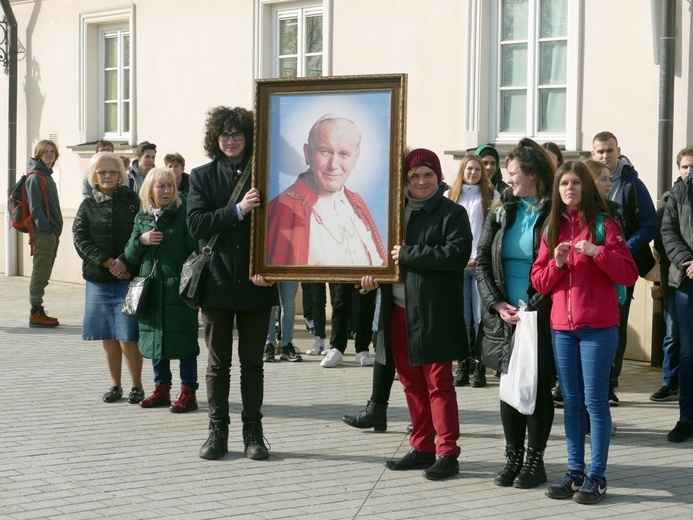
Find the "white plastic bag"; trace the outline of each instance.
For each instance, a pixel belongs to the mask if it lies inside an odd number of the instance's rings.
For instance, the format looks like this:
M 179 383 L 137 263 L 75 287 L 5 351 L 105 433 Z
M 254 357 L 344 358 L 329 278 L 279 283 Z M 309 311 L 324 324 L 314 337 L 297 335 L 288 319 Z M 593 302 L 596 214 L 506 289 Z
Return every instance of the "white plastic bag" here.
M 526 415 L 532 415 L 535 409 L 537 392 L 538 352 L 538 341 L 537 312 L 521 310 L 517 312 L 520 320 L 516 326 L 514 337 L 513 348 L 509 363 L 507 374 L 502 374 L 500 382 L 500 399 Z

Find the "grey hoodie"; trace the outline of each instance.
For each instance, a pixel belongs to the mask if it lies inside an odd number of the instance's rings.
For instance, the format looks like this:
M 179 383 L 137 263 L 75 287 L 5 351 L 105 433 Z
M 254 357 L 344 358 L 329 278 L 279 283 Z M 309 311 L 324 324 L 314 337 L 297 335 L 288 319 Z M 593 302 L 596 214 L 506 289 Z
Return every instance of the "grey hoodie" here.
M 61 235 L 63 226 L 63 219 L 60 206 L 57 187 L 52 177 L 53 170 L 39 160 L 32 158 L 29 163 L 28 171 L 36 170 L 38 175 L 32 175 L 28 176 L 25 184 L 28 203 L 35 227 L 35 232 L 40 233 L 55 233 L 58 237 Z M 48 215 L 42 190 L 42 182 L 39 175 L 46 179 L 46 194 L 49 207 L 50 221 Z
M 609 191 L 608 199 L 614 201 L 619 202 L 620 192 L 622 185 L 621 178 L 621 174 L 625 165 L 628 165 L 632 167 L 632 164 L 626 156 L 622 155 L 619 158 L 617 169 L 611 177 L 612 186 Z

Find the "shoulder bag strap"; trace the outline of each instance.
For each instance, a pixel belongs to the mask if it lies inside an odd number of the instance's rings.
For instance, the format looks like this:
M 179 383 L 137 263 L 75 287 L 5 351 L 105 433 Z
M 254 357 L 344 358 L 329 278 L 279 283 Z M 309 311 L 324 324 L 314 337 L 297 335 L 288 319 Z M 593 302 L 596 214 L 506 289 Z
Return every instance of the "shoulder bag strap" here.
M 251 165 L 252 161 L 249 161 L 244 170 L 236 185 L 232 194 L 228 204 L 235 205 L 238 198 L 242 189 L 246 182 L 250 174 L 251 170 Z M 204 249 L 208 254 L 210 254 L 218 238 L 219 234 L 215 234 L 215 235 L 211 237 Z

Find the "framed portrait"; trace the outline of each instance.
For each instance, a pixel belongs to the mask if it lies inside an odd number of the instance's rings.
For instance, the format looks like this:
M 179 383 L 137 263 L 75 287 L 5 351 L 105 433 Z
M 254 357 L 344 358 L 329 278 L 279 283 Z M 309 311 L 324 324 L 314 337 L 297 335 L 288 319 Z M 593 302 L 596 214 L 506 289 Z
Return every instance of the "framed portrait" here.
M 253 184 L 261 192 L 262 204 L 252 212 L 251 275 L 260 274 L 271 280 L 289 280 L 335 282 L 357 281 L 364 275 L 372 275 L 380 282 L 396 282 L 399 278 L 399 271 L 390 255 L 393 245 L 401 243 L 403 188 L 401 174 L 405 142 L 406 74 L 257 80 L 255 94 L 255 122 L 253 169 Z

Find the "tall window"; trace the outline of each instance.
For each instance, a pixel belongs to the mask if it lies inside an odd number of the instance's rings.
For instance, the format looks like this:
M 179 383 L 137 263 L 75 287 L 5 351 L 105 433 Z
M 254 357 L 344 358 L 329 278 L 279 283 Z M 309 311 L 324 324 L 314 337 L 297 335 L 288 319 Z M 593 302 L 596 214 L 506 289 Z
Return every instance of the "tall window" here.
M 128 29 L 116 27 L 103 29 L 100 38 L 100 61 L 102 65 L 100 72 L 99 90 L 100 106 L 100 127 L 104 137 L 117 138 L 127 136 L 130 131 L 130 34 Z
M 274 38 L 276 59 L 273 65 L 273 76 L 282 78 L 301 77 L 318 77 L 323 75 L 323 8 L 319 7 L 299 7 L 288 9 L 276 10 Z
M 498 50 L 499 80 L 497 120 L 499 134 L 518 134 L 534 136 L 538 134 L 566 134 L 566 124 L 568 81 L 568 0 L 499 0 L 499 45 Z
M 79 113 L 79 143 L 93 142 L 102 138 L 124 142 L 136 138 L 136 122 L 131 119 L 132 101 L 136 95 L 131 90 L 131 76 L 134 72 L 136 64 L 130 54 L 135 44 L 132 28 L 134 23 L 134 4 L 126 7 L 107 8 L 99 11 L 90 11 L 80 15 L 80 62 L 79 85 L 80 96 Z

